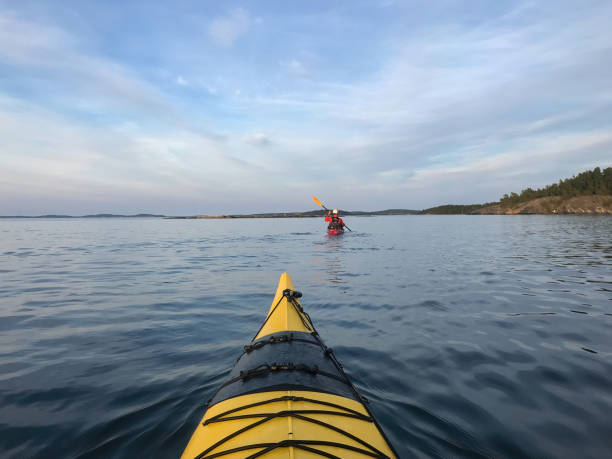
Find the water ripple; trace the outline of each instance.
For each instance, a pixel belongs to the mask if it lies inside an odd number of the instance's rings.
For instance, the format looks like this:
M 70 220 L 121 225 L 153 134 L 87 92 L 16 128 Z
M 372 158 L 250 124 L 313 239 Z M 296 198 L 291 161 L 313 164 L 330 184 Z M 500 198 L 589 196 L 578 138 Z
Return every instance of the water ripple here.
M 0 219 L 0 434 L 0 456 L 10 458 L 35 457 L 178 457 L 202 415 L 206 402 L 229 373 L 233 363 L 266 315 L 279 274 L 289 270 L 321 335 L 334 350 L 359 389 L 363 393 L 402 457 L 607 457 L 612 447 L 609 414 L 612 409 L 612 343 L 610 336 L 612 288 L 612 219 L 608 217 L 535 216 L 351 218 L 352 233 L 329 239 L 320 220 L 160 220 L 154 219 L 38 220 Z

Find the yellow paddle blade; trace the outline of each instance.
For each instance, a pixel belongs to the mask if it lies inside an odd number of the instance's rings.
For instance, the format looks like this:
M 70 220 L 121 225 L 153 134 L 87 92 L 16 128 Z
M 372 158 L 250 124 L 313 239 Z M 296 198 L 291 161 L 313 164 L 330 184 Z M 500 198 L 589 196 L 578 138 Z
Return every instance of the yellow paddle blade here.
M 313 196 L 313 201 L 320 206 L 324 206 L 323 205 L 319 199 L 315 196 Z

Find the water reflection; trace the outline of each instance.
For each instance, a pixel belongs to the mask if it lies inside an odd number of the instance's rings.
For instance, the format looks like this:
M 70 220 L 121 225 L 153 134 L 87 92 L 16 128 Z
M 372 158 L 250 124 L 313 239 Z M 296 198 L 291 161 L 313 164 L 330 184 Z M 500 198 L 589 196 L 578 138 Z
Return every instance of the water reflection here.
M 315 251 L 319 256 L 313 258 L 313 262 L 321 271 L 325 272 L 326 277 L 325 280 L 333 284 L 343 284 L 347 282 L 342 278 L 346 273 L 343 256 L 344 255 L 344 235 L 338 235 L 334 236 L 327 234 L 323 242 L 315 242 Z

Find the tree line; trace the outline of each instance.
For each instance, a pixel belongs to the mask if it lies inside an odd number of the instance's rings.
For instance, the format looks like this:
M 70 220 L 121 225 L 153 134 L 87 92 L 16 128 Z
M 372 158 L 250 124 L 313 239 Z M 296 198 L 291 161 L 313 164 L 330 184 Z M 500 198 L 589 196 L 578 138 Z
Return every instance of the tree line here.
M 523 202 L 538 198 L 550 196 L 559 196 L 565 198 L 588 195 L 612 195 L 612 167 L 605 168 L 603 171 L 597 166 L 595 169 L 586 171 L 572 177 L 536 190 L 529 188 L 525 189 L 519 194 L 513 192 L 509 194 L 505 194 L 500 200 L 500 204 L 505 207 L 510 207 Z

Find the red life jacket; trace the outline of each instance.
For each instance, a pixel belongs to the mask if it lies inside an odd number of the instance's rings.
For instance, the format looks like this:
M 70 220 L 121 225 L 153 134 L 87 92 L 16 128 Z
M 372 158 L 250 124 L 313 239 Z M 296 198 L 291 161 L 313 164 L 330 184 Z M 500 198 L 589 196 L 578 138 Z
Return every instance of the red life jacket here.
M 344 227 L 345 225 L 343 222 L 342 218 L 341 218 L 336 214 L 331 214 L 333 215 L 329 215 L 325 216 L 325 221 L 333 223 L 336 223 L 340 225 L 340 227 Z

